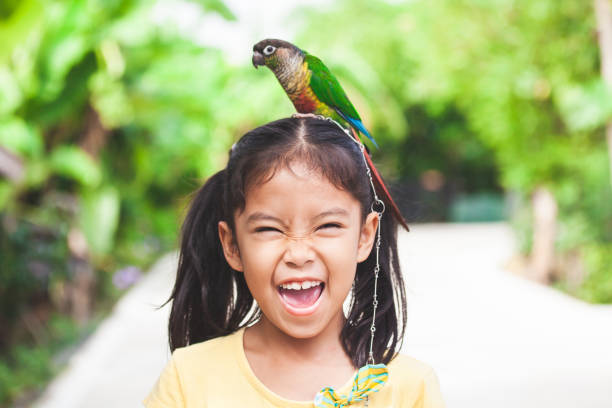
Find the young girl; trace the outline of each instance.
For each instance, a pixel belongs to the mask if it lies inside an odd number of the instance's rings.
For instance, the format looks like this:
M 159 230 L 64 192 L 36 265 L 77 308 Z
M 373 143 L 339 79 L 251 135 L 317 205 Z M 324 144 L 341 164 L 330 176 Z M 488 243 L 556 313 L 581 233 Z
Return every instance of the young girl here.
M 334 122 L 314 117 L 280 119 L 246 133 L 231 149 L 227 167 L 211 177 L 196 194 L 183 225 L 179 264 L 175 286 L 169 300 L 173 300 L 169 324 L 169 339 L 172 356 L 150 394 L 142 401 L 147 408 L 170 407 L 336 407 L 346 406 L 439 408 L 444 406 L 435 372 L 426 364 L 397 353 L 403 339 L 406 315 L 404 287 L 396 245 L 397 223 L 384 210 L 375 193 L 363 155 L 362 147 Z

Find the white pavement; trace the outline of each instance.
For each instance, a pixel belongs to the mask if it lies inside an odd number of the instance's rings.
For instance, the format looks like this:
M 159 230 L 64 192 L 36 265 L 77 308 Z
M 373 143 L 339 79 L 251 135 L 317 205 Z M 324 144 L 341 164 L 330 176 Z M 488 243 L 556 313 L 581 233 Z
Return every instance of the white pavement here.
M 612 307 L 587 305 L 553 290 L 511 275 L 502 268 L 515 249 L 510 227 L 502 223 L 485 224 L 432 224 L 412 225 L 410 233 L 401 233 L 399 242 L 403 269 L 407 280 L 409 308 L 407 334 L 403 351 L 432 365 L 438 374 L 448 408 L 571 408 L 612 408 Z M 175 271 L 175 254 L 162 258 L 140 282 L 121 299 L 110 316 L 71 359 L 68 367 L 49 387 L 35 406 L 41 408 L 80 408 L 137 407 L 153 385 L 169 356 L 166 333 L 168 306 L 159 311 L 154 310 L 169 296 Z
M 403 351 L 431 364 L 436 370 L 449 408 L 548 408 L 612 408 L 612 307 L 588 305 L 549 288 L 512 275 L 502 269 L 515 250 L 510 228 L 503 224 L 438 224 L 418 226 L 400 238 L 402 265 L 410 293 L 407 335 Z

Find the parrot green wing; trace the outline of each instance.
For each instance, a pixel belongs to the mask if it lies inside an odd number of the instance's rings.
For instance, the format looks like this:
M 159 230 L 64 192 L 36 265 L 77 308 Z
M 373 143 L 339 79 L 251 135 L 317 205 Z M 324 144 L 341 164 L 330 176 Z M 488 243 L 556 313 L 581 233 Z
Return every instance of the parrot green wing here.
M 310 80 L 310 86 L 313 92 L 318 99 L 333 109 L 339 112 L 341 116 L 357 120 L 361 120 L 356 110 L 348 98 L 337 79 L 329 70 L 320 59 L 313 55 L 306 53 L 305 57 L 305 61 L 308 65 L 309 69 L 312 73 Z

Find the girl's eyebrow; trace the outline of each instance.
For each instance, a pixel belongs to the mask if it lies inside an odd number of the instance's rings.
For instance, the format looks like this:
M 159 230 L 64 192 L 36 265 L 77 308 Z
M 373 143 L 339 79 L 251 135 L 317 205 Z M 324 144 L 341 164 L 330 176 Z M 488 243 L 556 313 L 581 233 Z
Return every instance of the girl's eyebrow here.
M 349 216 L 349 215 L 348 211 L 340 207 L 334 207 L 334 208 L 321 212 L 321 213 L 314 217 L 314 219 L 322 218 L 326 216 L 331 215 Z
M 269 220 L 276 221 L 284 225 L 283 221 L 278 218 L 271 215 L 266 214 L 262 212 L 257 211 L 257 212 L 252 213 L 247 219 L 246 223 L 248 224 L 261 220 Z

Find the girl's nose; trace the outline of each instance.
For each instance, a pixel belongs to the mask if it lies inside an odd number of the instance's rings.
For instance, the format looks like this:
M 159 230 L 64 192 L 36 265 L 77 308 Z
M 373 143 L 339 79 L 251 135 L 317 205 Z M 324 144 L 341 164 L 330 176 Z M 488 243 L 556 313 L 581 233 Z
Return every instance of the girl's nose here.
M 287 238 L 287 245 L 283 257 L 284 262 L 293 266 L 299 267 L 304 266 L 308 262 L 314 260 L 314 252 L 311 246 L 311 239 L 299 238 Z

